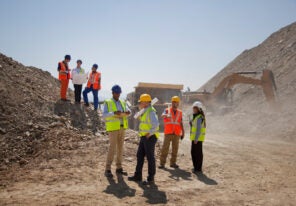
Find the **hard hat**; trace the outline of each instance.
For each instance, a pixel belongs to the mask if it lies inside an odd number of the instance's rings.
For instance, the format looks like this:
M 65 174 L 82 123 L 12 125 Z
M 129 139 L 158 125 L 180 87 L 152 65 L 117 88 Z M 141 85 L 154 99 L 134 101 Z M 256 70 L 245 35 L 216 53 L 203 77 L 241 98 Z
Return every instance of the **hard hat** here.
M 203 104 L 199 101 L 197 101 L 193 103 L 192 107 L 199 107 L 197 108 L 202 109 L 203 108 Z
M 93 64 L 93 68 L 97 69 L 98 67 L 98 65 L 97 64 Z
M 120 86 L 118 85 L 114 85 L 112 88 L 112 92 L 118 94 L 120 94 L 122 91 Z
M 65 60 L 71 60 L 71 56 L 69 55 L 65 55 L 64 59 L 65 57 Z
M 171 100 L 173 102 L 180 102 L 180 98 L 177 96 L 173 96 Z
M 140 97 L 139 101 L 137 102 L 151 102 L 151 96 L 148 94 L 142 94 Z

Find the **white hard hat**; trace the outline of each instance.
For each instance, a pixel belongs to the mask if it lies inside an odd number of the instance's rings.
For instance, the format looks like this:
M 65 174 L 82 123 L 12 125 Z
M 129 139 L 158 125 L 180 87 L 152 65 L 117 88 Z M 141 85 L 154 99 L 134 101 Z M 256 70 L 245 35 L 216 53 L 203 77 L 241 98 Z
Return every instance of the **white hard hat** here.
M 203 108 L 203 104 L 199 101 L 197 101 L 193 103 L 192 107 L 197 107 L 201 109 Z

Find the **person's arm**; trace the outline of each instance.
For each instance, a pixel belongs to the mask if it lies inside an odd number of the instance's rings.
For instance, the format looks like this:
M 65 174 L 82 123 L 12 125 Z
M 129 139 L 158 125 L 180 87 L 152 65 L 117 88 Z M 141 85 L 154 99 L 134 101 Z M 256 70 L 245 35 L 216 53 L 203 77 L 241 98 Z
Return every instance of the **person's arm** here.
M 159 128 L 159 123 L 156 113 L 153 111 L 151 111 L 149 115 L 151 124 L 152 124 L 152 127 L 148 134 L 147 133 L 146 137 L 150 137 L 152 135 L 156 133 L 158 126 Z
M 200 137 L 201 130 L 202 118 L 198 118 L 196 128 L 197 128 L 194 142 L 196 144 L 198 141 L 199 135 Z
M 163 118 L 167 118 L 168 113 L 167 109 L 164 109 L 164 111 L 161 116 Z
M 108 106 L 106 102 L 104 103 L 103 118 L 105 118 L 109 117 L 114 116 L 114 112 L 109 112 L 108 110 Z
M 57 71 L 58 69 L 59 73 L 61 69 L 60 63 L 58 63 Z
M 181 140 L 184 138 L 185 134 L 184 125 L 183 124 L 183 120 L 181 118 L 181 122 L 182 134 L 180 138 L 181 138 Z

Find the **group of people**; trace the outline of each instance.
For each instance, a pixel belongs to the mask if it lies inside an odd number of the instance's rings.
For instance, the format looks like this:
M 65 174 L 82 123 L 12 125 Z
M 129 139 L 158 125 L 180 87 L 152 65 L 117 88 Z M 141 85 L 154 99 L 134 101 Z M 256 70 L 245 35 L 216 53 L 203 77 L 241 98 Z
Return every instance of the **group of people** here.
M 105 171 L 105 176 L 109 178 L 113 177 L 111 167 L 116 154 L 116 174 L 123 175 L 128 175 L 122 165 L 125 130 L 128 129 L 128 117 L 132 114 L 125 101 L 121 100 L 120 97 L 122 90 L 119 85 L 114 85 L 111 90 L 112 92 L 112 98 L 105 100 L 104 104 L 103 115 L 109 137 L 109 146 L 106 160 Z M 159 121 L 156 110 L 151 103 L 152 100 L 150 94 L 142 94 L 139 99 L 140 116 L 138 114 L 140 140 L 137 151 L 137 162 L 134 174 L 127 180 L 139 182 L 143 180 L 143 175 L 142 173 L 145 157 L 147 158 L 148 166 L 148 175 L 143 184 L 153 184 L 156 171 L 155 146 L 159 137 Z M 161 116 L 164 123 L 164 139 L 161 151 L 159 169 L 164 169 L 170 146 L 172 142 L 172 152 L 170 162 L 170 167 L 174 168 L 178 168 L 177 159 L 179 144 L 179 140 L 184 138 L 185 133 L 182 116 L 182 111 L 178 109 L 180 102 L 180 97 L 174 95 L 171 99 L 171 106 L 163 111 Z M 205 115 L 203 111 L 203 106 L 201 102 L 194 102 L 192 106 L 193 111 L 190 117 L 190 127 L 191 153 L 194 173 L 202 172 L 203 156 L 202 144 L 205 138 L 206 124 Z M 87 93 L 92 91 L 94 96 L 94 109 L 98 109 L 98 92 L 101 87 L 101 73 L 97 72 L 98 66 L 94 64 L 86 86 L 83 92 L 84 101 L 86 106 L 89 105 L 87 97 Z M 70 70 L 68 64 L 71 59 L 71 55 L 66 55 L 64 61 L 60 62 L 58 67 L 59 75 L 59 79 L 61 83 L 61 99 L 67 102 L 66 96 L 69 80 L 71 79 Z M 81 98 L 82 85 L 78 85 L 74 84 L 75 92 L 75 102 L 80 104 Z M 82 73 L 86 72 L 81 67 L 82 61 L 77 59 L 77 67 L 72 72 L 72 77 L 77 73 Z
M 92 92 L 94 100 L 94 110 L 97 110 L 99 102 L 98 97 L 98 93 L 101 88 L 101 73 L 97 71 L 98 67 L 98 65 L 97 64 L 93 64 L 91 71 L 88 78 L 87 84 L 83 92 L 82 91 L 82 84 L 77 84 L 73 82 L 74 83 L 75 103 L 80 105 L 81 101 L 81 93 L 83 94 L 83 98 L 85 106 L 89 106 L 88 96 L 87 96 L 89 92 Z M 69 101 L 67 98 L 67 92 L 70 79 L 73 79 L 74 76 L 78 74 L 85 74 L 85 70 L 81 67 L 82 63 L 82 60 L 77 60 L 77 66 L 71 71 L 68 64 L 71 60 L 71 56 L 69 55 L 65 55 L 64 60 L 58 63 L 58 65 L 59 79 L 61 83 L 60 92 L 60 97 L 62 101 Z

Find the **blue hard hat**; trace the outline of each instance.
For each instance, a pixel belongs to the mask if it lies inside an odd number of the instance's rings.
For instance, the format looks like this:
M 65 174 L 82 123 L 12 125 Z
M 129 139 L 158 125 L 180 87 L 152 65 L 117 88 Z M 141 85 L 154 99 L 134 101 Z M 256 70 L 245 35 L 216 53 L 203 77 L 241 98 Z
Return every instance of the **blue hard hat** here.
M 98 67 L 98 65 L 97 64 L 93 64 L 93 67 L 97 69 Z
M 65 60 L 71 60 L 71 56 L 69 55 L 65 55 Z
M 115 93 L 120 94 L 122 91 L 120 86 L 118 85 L 114 85 L 112 88 L 112 92 Z

